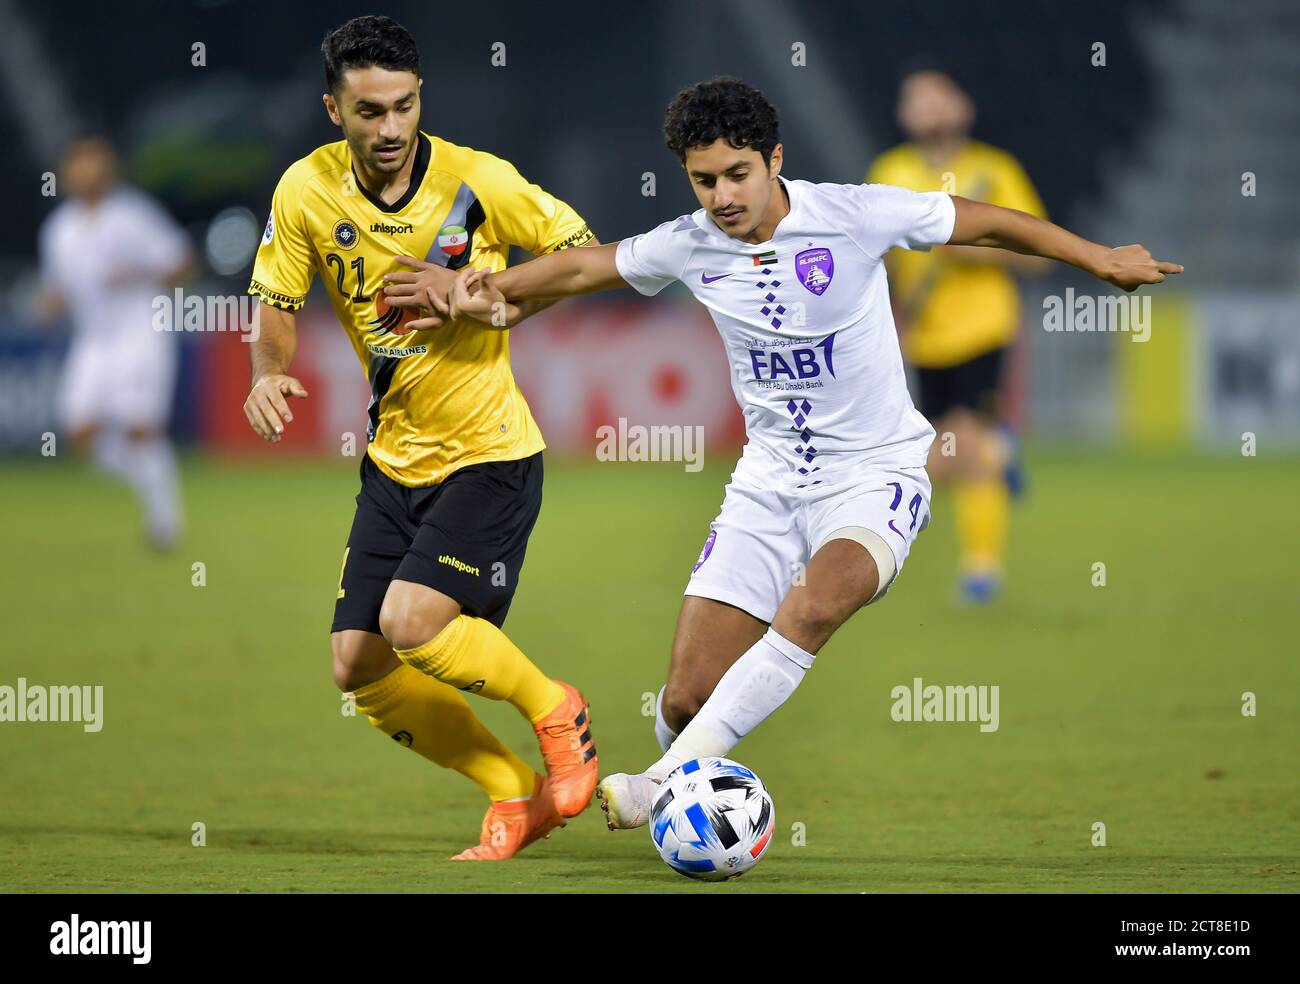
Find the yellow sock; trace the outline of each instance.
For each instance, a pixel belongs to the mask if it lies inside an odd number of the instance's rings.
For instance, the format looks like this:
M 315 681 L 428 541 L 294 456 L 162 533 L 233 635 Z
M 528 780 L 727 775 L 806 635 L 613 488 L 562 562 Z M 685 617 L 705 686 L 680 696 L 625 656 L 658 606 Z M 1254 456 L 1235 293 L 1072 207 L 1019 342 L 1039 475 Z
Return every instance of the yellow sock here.
M 403 662 L 459 690 L 477 693 L 494 700 L 506 700 L 518 709 L 532 724 L 536 724 L 558 707 L 566 695 L 562 688 L 538 669 L 495 625 L 483 619 L 461 614 L 454 619 L 433 639 L 414 649 L 394 651 Z
M 1009 494 L 1004 483 L 1000 479 L 990 478 L 976 481 L 958 481 L 955 490 L 955 516 L 962 570 L 969 573 L 976 572 L 1000 574 L 1003 568 L 1009 513 Z
M 531 796 L 534 789 L 534 770 L 505 746 L 477 720 L 464 697 L 457 690 L 404 664 L 381 679 L 354 691 L 357 708 L 368 716 L 371 723 L 393 738 L 436 764 L 459 772 L 483 788 L 490 798 L 497 801 Z

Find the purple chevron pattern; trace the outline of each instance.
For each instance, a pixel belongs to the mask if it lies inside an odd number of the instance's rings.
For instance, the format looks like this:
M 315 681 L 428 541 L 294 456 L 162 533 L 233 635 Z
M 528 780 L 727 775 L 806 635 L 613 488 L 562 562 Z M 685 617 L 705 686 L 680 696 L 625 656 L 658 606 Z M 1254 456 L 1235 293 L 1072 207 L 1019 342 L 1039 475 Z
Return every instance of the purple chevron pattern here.
M 794 425 L 791 429 L 797 432 L 799 440 L 793 451 L 805 462 L 796 469 L 800 475 L 809 476 L 821 469 L 812 463 L 819 452 L 812 442 L 815 433 L 807 422 L 813 411 L 813 404 L 806 399 L 798 400 L 790 399 L 786 406 L 787 412 L 791 415 Z M 796 486 L 802 488 L 821 483 L 820 478 Z

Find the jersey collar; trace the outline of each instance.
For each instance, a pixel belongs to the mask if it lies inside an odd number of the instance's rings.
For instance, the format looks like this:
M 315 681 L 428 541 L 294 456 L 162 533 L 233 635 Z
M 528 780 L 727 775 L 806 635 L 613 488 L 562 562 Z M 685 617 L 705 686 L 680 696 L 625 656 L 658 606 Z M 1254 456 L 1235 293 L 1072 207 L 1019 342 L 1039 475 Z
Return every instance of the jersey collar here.
M 417 131 L 417 145 L 414 162 L 408 188 L 398 200 L 390 204 L 385 202 L 371 192 L 362 184 L 353 167 L 353 174 L 357 187 L 368 201 L 382 212 L 389 213 L 399 212 L 409 204 L 418 193 L 429 164 L 431 155 L 431 143 L 422 131 Z

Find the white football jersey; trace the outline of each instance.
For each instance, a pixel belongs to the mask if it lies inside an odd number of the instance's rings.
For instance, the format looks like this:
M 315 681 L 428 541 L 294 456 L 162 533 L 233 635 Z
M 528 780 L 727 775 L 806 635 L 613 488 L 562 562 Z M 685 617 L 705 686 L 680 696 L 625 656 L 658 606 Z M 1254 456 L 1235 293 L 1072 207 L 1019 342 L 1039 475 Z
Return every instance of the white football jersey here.
M 748 439 L 744 457 L 748 473 L 793 489 L 841 480 L 868 467 L 923 467 L 935 431 L 910 401 L 882 258 L 890 248 L 926 249 L 950 240 L 956 212 L 949 194 L 916 192 L 892 186 L 819 183 L 781 178 L 791 206 L 768 242 L 753 245 L 726 235 L 704 209 L 664 223 L 649 232 L 619 242 L 615 259 L 620 276 L 640 292 L 651 296 L 678 279 L 707 307 L 725 344 L 735 396 L 744 414 Z
M 158 334 L 151 327 L 154 297 L 171 290 L 162 281 L 183 264 L 190 251 L 187 236 L 173 218 L 148 195 L 130 187 L 118 186 L 93 208 L 77 198 L 62 202 L 41 226 L 39 242 L 43 281 L 65 297 L 74 327 L 80 337 L 101 339 L 111 343 Z

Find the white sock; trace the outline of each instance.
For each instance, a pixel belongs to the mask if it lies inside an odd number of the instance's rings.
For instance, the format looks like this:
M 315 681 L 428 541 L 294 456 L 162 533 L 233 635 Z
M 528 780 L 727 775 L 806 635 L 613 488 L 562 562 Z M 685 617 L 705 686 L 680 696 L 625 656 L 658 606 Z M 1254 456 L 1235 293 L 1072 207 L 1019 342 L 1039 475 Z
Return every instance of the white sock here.
M 125 434 L 119 430 L 109 428 L 101 431 L 95 438 L 93 445 L 93 453 L 95 461 L 104 471 L 117 478 L 130 483 L 134 483 L 130 455 L 130 447 Z
M 144 503 L 150 537 L 160 546 L 169 546 L 179 534 L 180 522 L 180 502 L 175 455 L 170 441 L 162 437 L 130 443 L 134 476 L 133 484 Z
M 663 751 L 667 752 L 678 735 L 668 726 L 663 713 L 663 700 L 666 689 L 666 685 L 659 691 L 656 703 L 656 710 L 654 726 L 655 736 Z
M 816 658 L 768 627 L 766 634 L 739 658 L 721 679 L 712 694 L 692 721 L 688 724 L 659 761 L 646 770 L 646 774 L 658 781 L 684 762 L 707 756 L 725 756 L 735 745 L 786 701 L 798 686 Z

